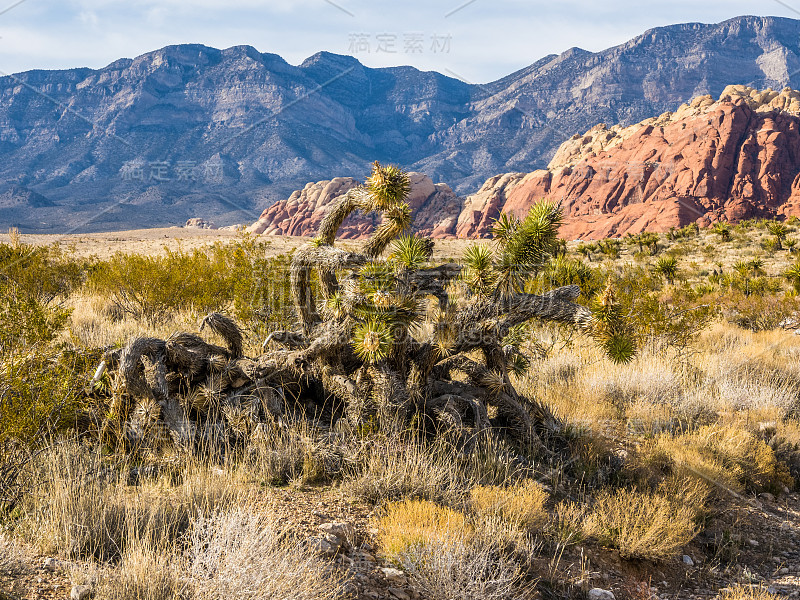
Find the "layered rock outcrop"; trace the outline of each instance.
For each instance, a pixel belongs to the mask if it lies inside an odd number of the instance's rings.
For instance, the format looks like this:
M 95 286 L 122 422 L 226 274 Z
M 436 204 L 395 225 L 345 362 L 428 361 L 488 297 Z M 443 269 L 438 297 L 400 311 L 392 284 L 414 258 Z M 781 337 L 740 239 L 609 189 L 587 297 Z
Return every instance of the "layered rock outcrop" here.
M 465 238 L 489 237 L 492 221 L 503 211 L 523 216 L 533 203 L 545 198 L 561 202 L 566 216 L 561 235 L 568 238 L 602 238 L 647 230 L 661 231 L 695 222 L 704 227 L 718 220 L 737 221 L 745 218 L 800 215 L 800 92 L 789 89 L 760 91 L 744 86 L 728 86 L 716 102 L 709 96 L 700 96 L 675 110 L 628 127 L 598 125 L 562 144 L 547 168 L 526 174 L 514 173 L 489 179 L 477 194 L 468 197 L 455 226 L 437 233 Z
M 315 234 L 331 203 L 359 184 L 355 178 L 338 177 L 331 180 L 309 183 L 301 190 L 295 191 L 287 200 L 277 202 L 264 211 L 258 221 L 247 230 L 254 233 L 303 236 Z M 454 224 L 463 202 L 447 184 L 436 184 L 426 175 L 414 172 L 410 174 L 411 190 L 408 199 L 414 219 L 414 230 L 424 235 L 435 235 L 435 229 L 443 223 L 450 224 L 443 215 L 451 217 Z M 378 217 L 356 213 L 346 219 L 339 231 L 341 239 L 366 237 L 379 222 Z
M 445 184 L 436 184 L 422 173 L 412 173 L 411 203 L 417 232 L 434 237 L 489 238 L 494 220 L 504 211 L 523 217 L 533 204 L 545 198 L 562 203 L 565 219 L 561 234 L 568 239 L 610 237 L 645 231 L 662 231 L 694 222 L 704 227 L 720 220 L 735 222 L 746 218 L 800 215 L 800 92 L 787 88 L 780 92 L 769 89 L 762 91 L 739 85 L 727 87 L 717 101 L 708 95 L 698 97 L 674 110 L 627 127 L 597 125 L 582 135 L 576 135 L 561 146 L 546 169 L 525 173 L 510 173 L 493 176 L 474 194 L 460 200 Z M 315 232 L 330 203 L 358 183 L 350 177 L 312 183 L 266 210 L 251 231 L 277 234 L 310 235 Z M 359 215 L 348 219 L 342 229 L 342 237 L 356 238 L 367 235 L 377 223 L 372 218 Z

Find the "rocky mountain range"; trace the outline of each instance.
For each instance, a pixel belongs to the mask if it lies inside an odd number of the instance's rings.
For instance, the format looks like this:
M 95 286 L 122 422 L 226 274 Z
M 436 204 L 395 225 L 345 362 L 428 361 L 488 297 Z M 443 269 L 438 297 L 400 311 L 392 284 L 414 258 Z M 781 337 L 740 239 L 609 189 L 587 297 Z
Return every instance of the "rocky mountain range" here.
M 121 59 L 104 68 L 28 72 L 0 78 L 0 227 L 14 225 L 31 232 L 92 231 L 176 224 L 200 215 L 221 223 L 252 222 L 264 208 L 313 182 L 338 177 L 363 178 L 373 160 L 396 163 L 429 176 L 431 185 L 448 184 L 457 194 L 468 194 L 497 173 L 526 172 L 544 168 L 564 141 L 602 121 L 628 126 L 706 93 L 716 97 L 730 84 L 749 84 L 758 88 L 800 87 L 800 20 L 771 17 L 740 17 L 717 24 L 683 24 L 653 29 L 624 44 L 595 54 L 578 48 L 545 57 L 519 72 L 488 84 L 470 84 L 441 74 L 404 67 L 370 69 L 351 57 L 319 52 L 296 67 L 277 56 L 243 46 L 219 50 L 199 45 L 172 46 L 132 59 Z M 435 202 L 454 203 L 444 186 Z
M 566 238 L 601 238 L 684 226 L 692 222 L 705 227 L 717 221 L 735 222 L 745 218 L 800 216 L 800 92 L 787 88 L 779 92 L 736 85 L 727 87 L 716 101 L 709 95 L 698 96 L 674 110 L 629 126 L 600 124 L 562 144 L 546 169 L 497 175 L 487 180 L 478 192 L 463 199 L 455 197 L 448 186 L 433 184 L 429 177 L 413 172 L 410 200 L 417 233 L 440 238 L 489 238 L 493 224 L 502 211 L 523 217 L 534 203 L 546 199 L 561 203 L 566 218 L 560 234 Z M 314 233 L 328 206 L 358 182 L 342 178 L 309 185 L 266 210 L 250 231 L 304 236 Z M 376 225 L 368 216 L 352 215 L 343 229 L 341 237 L 363 237 Z

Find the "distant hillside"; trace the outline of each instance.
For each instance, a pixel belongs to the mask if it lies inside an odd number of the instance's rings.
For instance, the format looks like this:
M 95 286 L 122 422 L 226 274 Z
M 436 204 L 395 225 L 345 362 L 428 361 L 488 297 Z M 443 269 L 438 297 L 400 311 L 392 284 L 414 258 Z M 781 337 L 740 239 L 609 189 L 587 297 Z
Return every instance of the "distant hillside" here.
M 213 218 L 217 223 L 252 222 L 266 206 L 311 182 L 339 176 L 362 178 L 373 159 L 395 163 L 422 173 L 464 195 L 498 172 L 529 172 L 545 166 L 563 141 L 599 122 L 631 124 L 702 94 L 719 95 L 727 84 L 742 83 L 761 88 L 800 87 L 800 21 L 773 17 L 739 17 L 716 25 L 684 24 L 654 29 L 624 44 L 595 54 L 578 49 L 547 57 L 512 75 L 487 85 L 471 85 L 443 75 L 405 67 L 370 70 L 351 57 L 320 53 L 294 67 L 279 57 L 244 46 L 220 50 L 194 44 L 169 47 L 96 70 L 33 71 L 0 79 L 0 227 L 18 225 L 24 231 L 107 230 L 181 223 L 193 215 Z

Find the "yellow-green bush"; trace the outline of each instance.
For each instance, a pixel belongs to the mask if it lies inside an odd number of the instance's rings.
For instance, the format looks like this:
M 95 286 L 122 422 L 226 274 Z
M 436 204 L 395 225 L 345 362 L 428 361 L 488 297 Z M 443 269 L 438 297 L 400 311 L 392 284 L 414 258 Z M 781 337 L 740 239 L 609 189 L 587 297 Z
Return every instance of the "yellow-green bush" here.
M 698 531 L 695 521 L 698 513 L 698 507 L 687 505 L 661 494 L 622 489 L 601 492 L 595 497 L 589 514 L 583 524 L 584 533 L 604 545 L 618 549 L 622 558 L 664 559 L 677 555 L 682 547 L 693 539 Z
M 547 492 L 536 482 L 529 480 L 520 484 L 508 487 L 494 486 L 477 486 L 470 491 L 471 508 L 480 516 L 498 516 L 503 520 L 516 527 L 521 527 L 531 530 L 539 529 L 545 524 L 548 518 L 544 505 L 548 498 Z
M 108 297 L 125 314 L 154 321 L 163 320 L 176 311 L 193 310 L 203 313 L 213 311 L 228 311 L 249 327 L 261 323 L 274 328 L 284 327 L 292 323 L 292 304 L 289 292 L 289 258 L 283 255 L 272 257 L 268 256 L 268 244 L 249 237 L 244 237 L 230 244 L 217 243 L 207 248 L 188 251 L 166 249 L 163 255 L 147 255 L 118 253 L 108 260 L 96 264 L 92 267 L 88 281 L 89 289 L 96 294 Z
M 785 485 L 791 485 L 792 481 L 787 468 L 776 460 L 773 450 L 760 438 L 751 432 L 736 426 L 708 425 L 683 435 L 662 434 L 642 450 L 641 463 L 647 469 L 673 474 L 679 477 L 702 480 L 719 498 L 734 492 L 750 491 L 757 492 L 767 490 L 778 491 Z
M 385 515 L 378 520 L 378 542 L 388 559 L 393 560 L 412 547 L 434 542 L 461 541 L 467 541 L 473 532 L 464 515 L 453 510 L 425 500 L 407 500 L 388 504 Z

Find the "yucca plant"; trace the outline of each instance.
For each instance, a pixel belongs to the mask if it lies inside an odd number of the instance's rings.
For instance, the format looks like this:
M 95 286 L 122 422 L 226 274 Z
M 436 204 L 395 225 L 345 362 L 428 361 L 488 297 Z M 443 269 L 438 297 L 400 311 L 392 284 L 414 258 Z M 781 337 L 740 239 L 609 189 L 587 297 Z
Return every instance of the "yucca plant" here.
M 712 232 L 720 237 L 721 241 L 726 242 L 731 241 L 731 229 L 729 224 L 721 221 L 714 224 L 712 228 Z
M 770 221 L 766 223 L 767 232 L 773 236 L 775 249 L 778 250 L 782 250 L 782 241 L 788 233 L 788 228 L 784 223 L 777 221 Z
M 800 261 L 795 263 L 784 271 L 784 276 L 789 282 L 797 293 L 800 294 Z
M 558 321 L 591 335 L 618 363 L 629 360 L 635 350 L 611 289 L 590 308 L 576 303 L 584 281 L 591 296 L 591 269 L 560 256 L 550 268 L 552 257 L 564 246 L 557 237 L 562 215 L 559 205 L 546 202 L 535 204 L 524 219 L 504 214 L 496 221 L 493 243 L 475 244 L 464 253 L 463 264 L 431 264 L 433 241 L 407 234 L 412 214 L 406 199 L 411 183 L 401 168 L 376 164 L 364 186 L 353 188 L 330 206 L 313 241 L 292 255 L 290 284 L 298 323 L 293 330 L 271 332 L 265 343 L 266 353 L 255 361 L 241 356 L 241 337 L 236 346 L 235 325 L 218 314 L 207 317 L 208 326 L 226 340 L 228 348 L 217 347 L 192 334 L 181 334 L 166 341 L 143 337 L 107 359 L 111 368 L 122 375 L 126 396 L 140 402 L 147 398 L 157 401 L 164 426 L 177 441 L 227 432 L 238 440 L 263 420 L 276 419 L 286 411 L 306 411 L 313 404 L 319 414 L 341 414 L 354 432 L 373 422 L 386 429 L 415 426 L 445 432 L 467 448 L 481 435 L 509 435 L 528 447 L 541 448 L 536 421 L 542 418 L 516 390 L 509 376 L 525 372 L 530 362 L 524 353 L 529 320 Z M 347 251 L 335 246 L 336 235 L 343 222 L 354 210 L 382 215 L 382 221 L 358 251 Z M 567 284 L 538 294 L 525 292 L 529 279 L 545 272 Z M 177 411 L 171 401 L 178 392 L 187 394 L 181 406 L 190 406 L 192 415 Z M 191 421 L 200 410 L 196 389 L 207 389 L 201 420 Z M 142 375 L 145 364 L 155 374 L 147 379 Z M 212 362 L 222 361 L 222 368 L 211 369 Z
M 593 244 L 580 243 L 576 246 L 575 250 L 578 254 L 582 255 L 587 261 L 592 262 L 592 253 L 596 251 L 596 246 Z
M 663 256 L 658 259 L 653 269 L 655 273 L 664 277 L 669 285 L 673 283 L 678 271 L 678 262 L 676 256 Z

